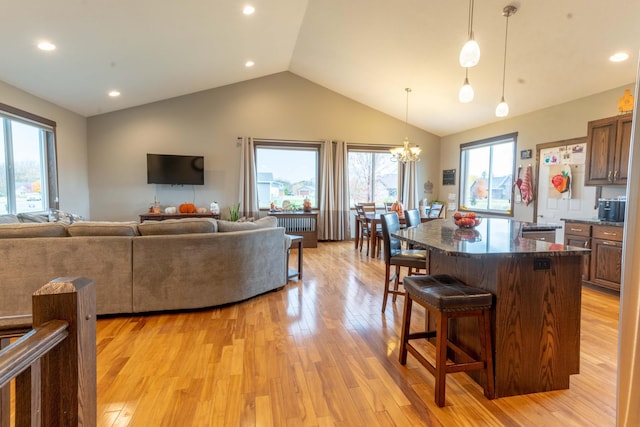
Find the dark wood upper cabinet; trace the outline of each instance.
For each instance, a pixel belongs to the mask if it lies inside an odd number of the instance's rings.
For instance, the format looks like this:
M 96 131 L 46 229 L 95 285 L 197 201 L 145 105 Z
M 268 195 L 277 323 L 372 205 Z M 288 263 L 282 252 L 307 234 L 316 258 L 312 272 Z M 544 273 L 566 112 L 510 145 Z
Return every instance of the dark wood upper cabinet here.
M 630 144 L 632 128 L 632 113 L 588 122 L 587 147 L 585 179 L 585 185 L 626 185 L 627 179 Z

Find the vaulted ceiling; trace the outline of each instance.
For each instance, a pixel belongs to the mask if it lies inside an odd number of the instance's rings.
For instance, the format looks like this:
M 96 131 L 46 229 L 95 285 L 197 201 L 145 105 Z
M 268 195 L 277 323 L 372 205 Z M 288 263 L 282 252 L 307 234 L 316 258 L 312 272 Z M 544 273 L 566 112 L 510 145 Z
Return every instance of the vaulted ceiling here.
M 33 0 L 3 2 L 0 30 L 0 80 L 86 117 L 247 80 L 287 70 L 361 103 L 405 121 L 406 87 L 410 87 L 408 118 L 411 124 L 441 136 L 500 120 L 495 117 L 495 108 L 501 96 L 506 18 L 501 15 L 504 5 L 515 4 L 519 11 L 509 19 L 505 96 L 510 106 L 512 117 L 600 92 L 634 82 L 640 46 L 640 0 L 540 0 L 510 3 L 504 0 L 480 0 L 475 3 L 473 28 L 482 53 L 479 65 L 469 70 L 469 79 L 475 90 L 475 100 L 469 104 L 460 104 L 456 96 L 466 74 L 458 63 L 458 54 L 468 35 L 468 0 L 256 0 L 192 0 L 170 1 L 146 0 Z M 618 51 L 628 52 L 630 59 L 619 64 L 608 61 L 609 56 Z M 51 52 L 39 51 L 35 44 L 45 38 L 58 46 Z M 252 4 L 256 10 L 251 16 L 242 14 L 244 4 Z M 106 93 L 116 88 L 122 95 L 111 99 Z M 244 67 L 247 60 L 255 61 L 253 68 Z

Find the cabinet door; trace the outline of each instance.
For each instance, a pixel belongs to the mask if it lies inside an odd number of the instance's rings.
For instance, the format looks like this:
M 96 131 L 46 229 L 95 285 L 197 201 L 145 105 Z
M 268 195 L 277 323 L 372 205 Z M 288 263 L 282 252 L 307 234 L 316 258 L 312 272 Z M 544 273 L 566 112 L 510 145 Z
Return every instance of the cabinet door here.
M 592 245 L 590 279 L 591 282 L 614 290 L 620 291 L 621 274 L 622 242 L 593 238 Z
M 587 146 L 587 152 L 585 170 L 585 185 L 610 185 L 613 181 L 613 171 L 612 166 L 614 163 L 616 136 L 618 123 L 617 117 L 590 121 L 588 125 Z
M 632 130 L 632 115 L 620 117 L 618 123 L 617 136 L 617 140 L 614 171 L 614 183 L 617 185 L 626 185 L 628 172 L 630 145 Z
M 565 245 L 584 248 L 590 248 L 590 238 L 588 237 L 572 235 L 565 235 Z M 582 281 L 588 281 L 590 277 L 590 255 L 583 255 Z

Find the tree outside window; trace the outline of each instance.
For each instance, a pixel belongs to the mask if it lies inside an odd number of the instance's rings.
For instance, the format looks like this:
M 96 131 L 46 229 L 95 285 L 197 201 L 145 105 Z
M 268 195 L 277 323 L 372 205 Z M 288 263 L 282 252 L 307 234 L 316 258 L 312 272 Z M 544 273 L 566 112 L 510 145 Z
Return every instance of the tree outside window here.
M 380 205 L 386 202 L 395 202 L 398 198 L 398 163 L 391 160 L 391 156 L 388 150 L 360 149 L 348 149 L 348 170 L 350 206 L 363 202 L 373 202 Z

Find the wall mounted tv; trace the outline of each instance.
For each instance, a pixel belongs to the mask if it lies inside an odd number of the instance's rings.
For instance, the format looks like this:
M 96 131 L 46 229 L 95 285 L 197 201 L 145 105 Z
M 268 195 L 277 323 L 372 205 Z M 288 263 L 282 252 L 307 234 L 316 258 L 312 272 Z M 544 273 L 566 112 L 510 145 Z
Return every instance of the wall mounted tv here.
M 147 153 L 147 182 L 150 184 L 192 185 L 204 185 L 204 156 L 152 154 Z

